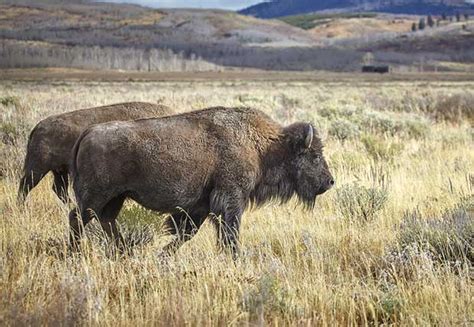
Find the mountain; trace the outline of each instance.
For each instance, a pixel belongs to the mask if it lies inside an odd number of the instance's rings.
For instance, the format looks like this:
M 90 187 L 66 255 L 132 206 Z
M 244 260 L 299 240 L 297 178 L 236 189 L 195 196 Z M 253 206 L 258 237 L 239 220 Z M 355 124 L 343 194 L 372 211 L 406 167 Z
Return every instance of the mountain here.
M 241 15 L 232 11 L 176 9 L 160 10 L 129 4 L 120 4 L 67 0 L 49 0 L 40 2 L 29 0 L 8 1 L 0 0 L 0 68 L 62 67 L 88 69 L 152 71 L 203 71 L 242 68 L 254 68 L 268 70 L 305 70 L 358 71 L 367 52 L 372 52 L 375 63 L 391 65 L 395 70 L 438 69 L 474 69 L 474 25 L 461 16 L 460 21 L 447 19 L 437 21 L 436 26 L 412 33 L 411 28 L 421 17 L 371 13 L 341 14 L 315 14 L 289 17 L 279 20 L 269 20 Z
M 18 1 L 14 4 L 0 4 L 0 38 L 47 42 L 58 44 L 89 46 L 135 47 L 148 48 L 158 47 L 184 50 L 193 46 L 202 46 L 216 44 L 221 44 L 230 46 L 254 44 L 277 44 L 310 45 L 314 42 L 313 38 L 302 30 L 278 20 L 271 21 L 240 15 L 232 11 L 188 9 L 165 9 L 161 10 L 130 4 L 100 3 L 88 3 L 76 0 L 51 0 L 42 2 L 32 1 Z
M 275 0 L 268 2 L 263 2 L 247 8 L 240 11 L 241 14 L 253 16 L 261 18 L 271 18 L 302 14 L 322 11 L 351 12 L 357 11 L 364 12 L 370 11 L 391 13 L 424 15 L 429 14 L 444 14 L 452 15 L 457 12 L 474 14 L 474 4 L 463 0 Z

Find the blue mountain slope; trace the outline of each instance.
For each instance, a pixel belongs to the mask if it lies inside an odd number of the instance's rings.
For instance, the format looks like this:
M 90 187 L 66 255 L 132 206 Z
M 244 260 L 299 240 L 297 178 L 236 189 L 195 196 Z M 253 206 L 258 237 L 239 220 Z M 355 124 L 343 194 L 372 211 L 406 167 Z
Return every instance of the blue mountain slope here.
M 241 14 L 249 15 L 261 18 L 272 18 L 292 15 L 296 15 L 316 12 L 324 10 L 351 11 L 371 11 L 395 13 L 406 14 L 444 14 L 452 15 L 457 12 L 474 14 L 474 4 L 457 0 L 354 0 L 275 0 L 268 2 L 264 2 L 247 8 L 240 11 Z

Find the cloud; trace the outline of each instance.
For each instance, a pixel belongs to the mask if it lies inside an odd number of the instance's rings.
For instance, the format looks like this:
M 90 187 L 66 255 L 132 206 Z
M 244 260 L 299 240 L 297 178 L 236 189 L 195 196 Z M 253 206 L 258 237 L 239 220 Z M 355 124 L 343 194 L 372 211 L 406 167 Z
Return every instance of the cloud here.
M 257 3 L 262 2 L 262 0 L 104 0 L 107 2 L 113 2 L 132 3 L 155 7 L 160 8 L 218 8 L 223 9 L 236 10 L 244 8 Z

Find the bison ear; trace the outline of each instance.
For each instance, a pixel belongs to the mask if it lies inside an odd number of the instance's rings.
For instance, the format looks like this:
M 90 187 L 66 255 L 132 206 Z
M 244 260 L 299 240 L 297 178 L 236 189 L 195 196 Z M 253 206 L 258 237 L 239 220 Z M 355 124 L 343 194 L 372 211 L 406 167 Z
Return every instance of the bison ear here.
M 297 123 L 292 125 L 287 128 L 287 137 L 289 138 L 289 142 L 292 149 L 296 154 L 300 154 L 310 148 L 313 142 L 315 132 L 313 126 L 307 123 Z

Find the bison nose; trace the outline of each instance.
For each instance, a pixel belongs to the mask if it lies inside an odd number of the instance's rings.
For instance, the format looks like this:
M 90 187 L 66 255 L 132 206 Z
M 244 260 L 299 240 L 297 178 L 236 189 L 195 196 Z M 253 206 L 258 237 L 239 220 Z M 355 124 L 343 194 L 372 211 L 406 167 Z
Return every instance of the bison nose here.
M 323 194 L 324 193 L 333 187 L 335 183 L 335 180 L 331 177 L 329 177 L 321 184 L 317 191 L 317 195 Z
M 332 188 L 335 184 L 335 180 L 331 177 L 329 177 L 326 182 L 326 191 Z

